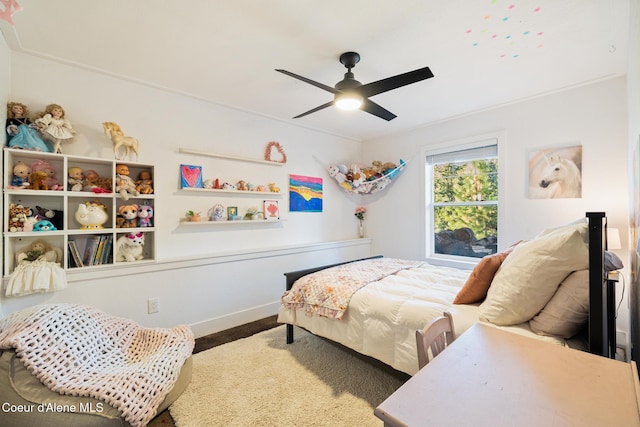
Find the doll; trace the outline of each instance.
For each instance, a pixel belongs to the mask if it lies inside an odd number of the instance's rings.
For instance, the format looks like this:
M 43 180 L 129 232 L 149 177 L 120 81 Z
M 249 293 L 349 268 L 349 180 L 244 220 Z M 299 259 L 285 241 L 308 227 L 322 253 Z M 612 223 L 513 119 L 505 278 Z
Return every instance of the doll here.
M 51 147 L 45 143 L 38 132 L 36 127 L 28 117 L 29 112 L 27 106 L 21 103 L 13 102 L 7 103 L 7 112 L 6 129 L 8 146 L 12 148 L 19 148 L 33 151 L 52 152 Z
M 153 181 L 149 170 L 144 170 L 139 173 L 138 178 L 136 182 L 136 189 L 139 193 L 144 194 L 152 194 L 154 190 L 153 189 Z
M 29 179 L 32 171 L 30 166 L 25 163 L 19 160 L 14 166 L 13 171 L 13 177 L 9 188 L 16 189 L 25 189 L 30 186 Z
M 83 191 L 90 191 L 94 193 L 112 193 L 112 179 L 105 177 L 100 177 L 98 173 L 94 170 L 90 170 L 84 171 L 83 175 L 84 179 L 83 186 Z
M 49 190 L 56 190 L 60 191 L 63 190 L 63 186 L 61 185 L 56 177 L 56 171 L 52 165 L 48 162 L 43 160 L 37 160 L 31 164 L 32 172 L 44 172 L 47 176 L 44 181 Z
M 36 261 L 44 261 L 60 263 L 62 259 L 62 251 L 58 248 L 53 248 L 47 241 L 40 239 L 35 240 L 29 245 L 16 253 L 16 260 L 17 264 Z
M 124 200 L 128 200 L 130 195 L 138 196 L 140 193 L 136 190 L 136 186 L 134 180 L 129 176 L 130 172 L 128 166 L 124 164 L 116 164 L 116 192 L 119 192 Z
M 69 121 L 65 119 L 65 111 L 60 105 L 54 104 L 50 104 L 45 109 L 45 111 L 40 118 L 36 119 L 35 122 L 43 137 L 54 144 L 54 153 L 62 153 L 61 148 L 61 143 L 71 141 L 75 133 Z
M 70 191 L 82 191 L 84 183 L 84 178 L 82 169 L 78 167 L 69 167 L 68 170 L 68 180 L 67 178 L 68 186 Z

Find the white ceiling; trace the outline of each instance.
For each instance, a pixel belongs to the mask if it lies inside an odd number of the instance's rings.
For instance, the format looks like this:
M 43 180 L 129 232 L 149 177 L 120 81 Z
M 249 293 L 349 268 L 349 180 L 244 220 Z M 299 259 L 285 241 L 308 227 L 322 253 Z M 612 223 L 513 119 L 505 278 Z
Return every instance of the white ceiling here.
M 0 27 L 11 49 L 95 70 L 212 102 L 358 140 L 369 140 L 482 109 L 626 74 L 629 0 L 341 0 L 191 0 L 169 1 L 147 0 L 16 0 L 23 10 L 13 13 L 13 26 L 0 20 Z M 360 111 L 344 113 L 332 107 L 296 120 L 290 118 L 333 99 L 330 93 L 274 71 L 278 67 L 331 86 L 341 80 L 346 69 L 338 61 L 339 54 L 353 50 L 361 54 L 361 61 L 353 70 L 356 80 L 366 83 L 427 66 L 436 77 L 370 98 L 399 117 L 389 122 Z

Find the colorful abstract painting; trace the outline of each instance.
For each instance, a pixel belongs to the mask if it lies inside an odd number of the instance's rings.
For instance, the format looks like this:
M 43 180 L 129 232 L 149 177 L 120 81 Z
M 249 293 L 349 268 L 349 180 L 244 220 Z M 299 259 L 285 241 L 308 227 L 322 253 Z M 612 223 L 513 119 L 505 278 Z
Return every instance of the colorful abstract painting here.
M 289 210 L 292 212 L 322 212 L 323 204 L 323 183 L 322 178 L 309 177 L 298 175 L 289 175 Z

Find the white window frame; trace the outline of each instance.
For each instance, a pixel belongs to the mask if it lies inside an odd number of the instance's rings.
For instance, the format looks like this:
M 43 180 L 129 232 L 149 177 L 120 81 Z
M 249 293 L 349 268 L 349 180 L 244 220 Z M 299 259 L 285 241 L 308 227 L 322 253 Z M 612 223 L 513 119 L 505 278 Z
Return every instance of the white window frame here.
M 424 249 L 425 259 L 433 264 L 461 268 L 473 268 L 481 259 L 476 258 L 434 253 L 434 237 L 433 233 L 434 227 L 432 199 L 433 190 L 431 165 L 427 164 L 427 157 L 452 152 L 472 149 L 494 144 L 497 145 L 498 159 L 498 230 L 504 229 L 503 225 L 504 219 L 502 214 L 506 199 L 505 170 L 505 139 L 504 132 L 495 132 L 441 143 L 424 147 L 422 154 L 424 161 L 424 181 L 425 185 L 423 193 L 425 203 L 423 212 L 425 228 L 425 244 Z

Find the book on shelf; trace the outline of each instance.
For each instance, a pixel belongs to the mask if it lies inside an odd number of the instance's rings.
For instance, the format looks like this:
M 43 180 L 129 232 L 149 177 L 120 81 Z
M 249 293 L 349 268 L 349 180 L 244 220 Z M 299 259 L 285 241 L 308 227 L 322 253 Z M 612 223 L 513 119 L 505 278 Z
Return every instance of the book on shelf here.
M 112 249 L 113 236 L 112 235 L 108 235 L 105 240 L 104 245 L 102 256 L 100 262 L 102 264 L 108 264 L 112 263 L 111 251 Z
M 93 264 L 95 254 L 98 246 L 99 236 L 89 236 L 86 240 L 84 249 L 84 253 L 82 261 L 85 266 L 92 266 Z
M 68 243 L 70 257 L 69 255 L 69 261 L 70 267 L 82 267 L 84 266 L 81 258 L 75 241 L 71 239 Z

